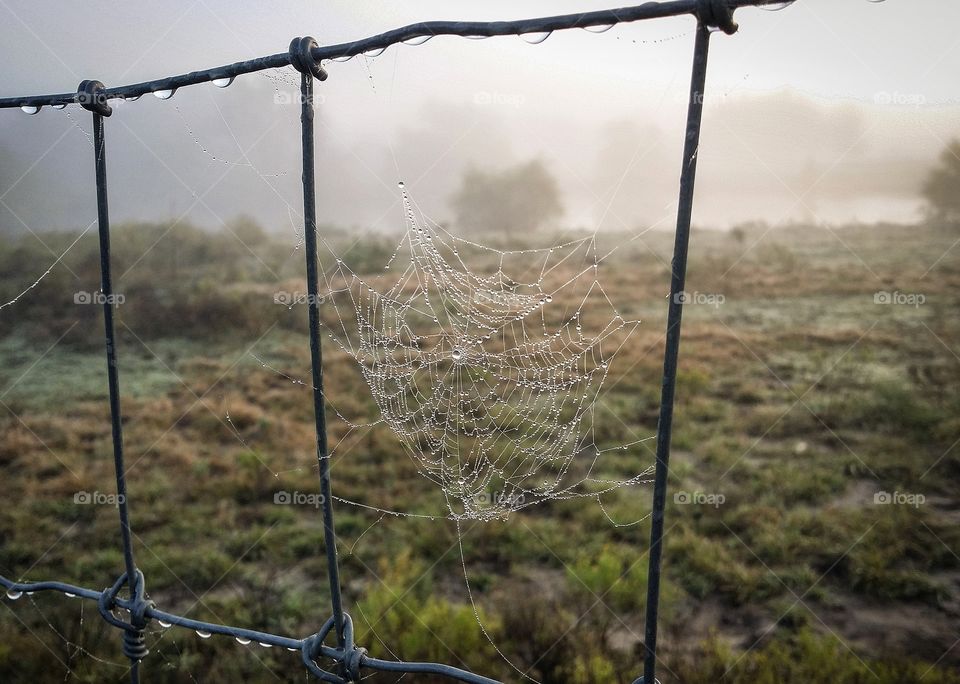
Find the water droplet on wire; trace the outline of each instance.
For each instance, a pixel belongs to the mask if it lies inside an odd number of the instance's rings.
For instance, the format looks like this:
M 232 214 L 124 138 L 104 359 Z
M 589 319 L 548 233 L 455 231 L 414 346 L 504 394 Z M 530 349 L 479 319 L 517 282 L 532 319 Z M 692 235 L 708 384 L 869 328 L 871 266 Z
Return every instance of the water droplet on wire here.
M 158 622 L 159 626 L 165 629 L 172 627 L 172 623 L 162 620 L 158 620 Z
M 40 110 L 40 106 L 30 105 L 24 105 L 20 107 L 20 110 L 29 115 L 33 115 L 37 114 Z
M 166 100 L 171 98 L 175 94 L 175 89 L 164 89 L 164 90 L 153 91 L 154 96 L 162 100 Z
M 196 630 L 196 635 L 203 639 L 209 639 L 212 635 L 213 634 L 209 632 L 204 630 Z
M 521 39 L 530 44 L 540 44 L 550 37 L 552 31 L 547 31 L 543 32 L 536 32 L 520 34 Z
M 251 643 L 251 639 L 244 637 L 237 636 L 236 638 L 235 636 L 236 641 L 241 645 L 248 645 Z
M 221 88 L 225 88 L 231 85 L 234 81 L 234 77 L 230 77 L 220 78 L 212 80 L 212 84 L 216 87 Z
M 795 0 L 788 0 L 783 2 L 773 3 L 769 5 L 763 6 L 759 8 L 767 11 L 779 11 L 784 9 L 792 5 Z M 877 0 L 869 0 L 872 2 L 877 2 Z
M 585 30 L 594 33 L 602 33 L 608 31 L 615 25 L 611 23 L 612 24 L 603 24 L 592 26 L 588 26 L 584 27 Z
M 23 596 L 22 592 L 13 590 L 6 591 L 7 598 L 11 600 L 17 600 Z
M 404 44 L 411 45 L 421 45 L 429 40 L 433 36 L 429 35 L 422 35 L 409 38 L 402 41 Z

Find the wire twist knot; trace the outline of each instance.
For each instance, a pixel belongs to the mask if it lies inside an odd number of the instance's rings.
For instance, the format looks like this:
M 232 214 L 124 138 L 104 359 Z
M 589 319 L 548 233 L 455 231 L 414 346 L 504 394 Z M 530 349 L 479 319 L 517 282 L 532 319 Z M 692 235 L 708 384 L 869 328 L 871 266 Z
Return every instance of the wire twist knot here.
M 729 36 L 736 33 L 739 27 L 733 18 L 733 12 L 725 0 L 698 0 L 697 15 L 701 22 L 708 27 L 715 27 L 720 29 Z
M 109 106 L 104 84 L 96 80 L 83 80 L 78 87 L 78 102 L 84 108 L 108 118 L 112 113 L 112 108 Z
M 313 56 L 312 49 L 320 47 L 314 37 L 306 36 L 301 38 L 295 38 L 291 41 L 289 49 L 290 61 L 291 65 L 303 74 L 312 75 L 318 80 L 323 81 L 327 79 L 327 72 Z
M 332 648 L 323 644 L 324 640 L 334 627 L 334 618 L 330 618 L 317 633 L 303 641 L 302 653 L 303 661 L 308 670 L 323 681 L 334 682 L 341 684 L 361 681 L 361 668 L 368 653 L 367 649 L 355 646 L 352 620 L 348 613 L 343 613 L 343 647 Z M 332 658 L 337 664 L 337 674 L 331 673 L 318 667 L 315 660 L 320 657 Z
M 130 622 L 125 622 L 117 618 L 112 611 L 116 608 L 118 592 L 127 581 L 127 573 L 123 573 L 112 586 L 102 592 L 98 601 L 98 608 L 102 618 L 110 624 L 123 630 L 122 645 L 123 654 L 133 661 L 142 660 L 149 652 L 145 644 L 144 630 L 150 618 L 146 614 L 147 610 L 155 607 L 155 603 L 146 598 L 145 580 L 141 571 L 137 569 L 129 603 Z

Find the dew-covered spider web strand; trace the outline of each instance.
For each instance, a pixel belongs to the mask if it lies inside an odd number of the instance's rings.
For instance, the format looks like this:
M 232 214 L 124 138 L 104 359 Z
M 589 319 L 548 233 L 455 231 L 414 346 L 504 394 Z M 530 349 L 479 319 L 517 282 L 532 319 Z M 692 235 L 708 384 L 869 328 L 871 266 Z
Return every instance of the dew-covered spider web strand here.
M 597 277 L 600 261 L 592 235 L 551 248 L 501 251 L 457 237 L 420 213 L 400 183 L 406 231 L 382 275 L 364 280 L 338 258 L 334 269 L 325 273 L 338 319 L 330 336 L 356 361 L 381 414 L 416 465 L 419 473 L 442 488 L 451 518 L 490 520 L 547 500 L 598 495 L 647 478 L 651 468 L 618 480 L 603 467 L 603 454 L 630 446 L 598 444 L 594 429 L 596 405 L 611 362 L 640 323 L 620 316 Z

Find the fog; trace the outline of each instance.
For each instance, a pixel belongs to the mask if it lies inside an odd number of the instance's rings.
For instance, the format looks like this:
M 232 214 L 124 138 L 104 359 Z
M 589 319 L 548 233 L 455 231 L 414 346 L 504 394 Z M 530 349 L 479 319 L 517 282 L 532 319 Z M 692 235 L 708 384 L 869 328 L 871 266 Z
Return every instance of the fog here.
M 692 40 L 692 19 L 680 18 L 618 27 L 600 35 L 578 30 L 557 33 L 538 46 L 510 37 L 474 41 L 443 36 L 418 47 L 395 45 L 379 56 L 327 64 L 330 80 L 318 85 L 317 160 L 319 217 L 322 222 L 375 231 L 395 231 L 402 221 L 396 184 L 402 179 L 425 212 L 440 221 L 453 217 L 449 201 L 468 165 L 495 170 L 539 157 L 563 188 L 564 227 L 611 230 L 671 225 L 678 179 Z M 955 79 L 958 51 L 949 27 L 960 17 L 960 8 L 935 1 L 803 0 L 779 12 L 741 10 L 741 34 L 714 38 L 701 149 L 695 222 L 720 229 L 745 221 L 790 222 L 915 221 L 921 216 L 920 183 L 948 140 L 960 134 Z M 106 1 L 65 8 L 48 3 L 11 2 L 2 6 L 2 95 L 69 91 L 83 78 L 97 78 L 108 84 L 127 83 L 284 50 L 291 36 L 311 32 L 322 42 L 339 42 L 426 18 L 497 19 L 605 7 L 601 2 L 484 3 L 482 8 L 450 3 L 285 3 L 251 10 L 211 1 L 136 8 Z M 271 230 L 286 231 L 300 222 L 298 75 L 288 69 L 242 77 L 225 90 L 207 84 L 183 89 L 167 102 L 149 96 L 118 104 L 107 125 L 111 212 L 115 220 L 185 220 L 213 228 L 239 214 L 248 214 Z M 0 111 L 0 231 L 7 234 L 86 226 L 95 216 L 89 114 L 74 107 L 29 116 L 17 111 Z M 78 11 L 103 14 L 103 42 L 70 31 Z M 910 21 L 911 31 L 903 35 L 898 24 Z

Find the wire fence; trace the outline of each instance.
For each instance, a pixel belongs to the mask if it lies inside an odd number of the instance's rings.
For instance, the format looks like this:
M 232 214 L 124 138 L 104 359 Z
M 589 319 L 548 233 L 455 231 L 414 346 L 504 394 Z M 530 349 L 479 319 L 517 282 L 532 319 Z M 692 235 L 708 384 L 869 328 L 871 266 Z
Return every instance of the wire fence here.
M 497 684 L 493 679 L 444 664 L 393 661 L 374 658 L 354 642 L 353 622 L 343 606 L 337 552 L 326 423 L 321 343 L 314 162 L 314 81 L 328 78 L 322 62 L 381 50 L 398 43 L 418 44 L 437 35 L 480 37 L 542 33 L 577 28 L 604 28 L 621 23 L 692 14 L 697 21 L 675 239 L 658 426 L 648 574 L 644 671 L 634 684 L 656 681 L 656 654 L 662 544 L 674 402 L 688 248 L 710 38 L 715 29 L 731 35 L 738 29 L 732 14 L 739 7 L 786 4 L 775 0 L 671 0 L 615 9 L 505 22 L 421 22 L 348 43 L 320 47 L 312 37 L 295 38 L 286 52 L 141 83 L 109 88 L 97 80 L 84 80 L 73 93 L 0 98 L 0 108 L 19 108 L 32 115 L 45 106 L 61 109 L 74 104 L 92 112 L 100 256 L 110 413 L 124 571 L 111 586 L 101 591 L 57 581 L 19 582 L 0 576 L 0 583 L 12 598 L 40 591 L 52 591 L 95 601 L 103 621 L 122 631 L 122 652 L 130 661 L 130 682 L 140 683 L 140 666 L 149 653 L 144 636 L 149 621 L 194 630 L 205 636 L 216 634 L 300 652 L 303 665 L 318 680 L 340 684 L 359 681 L 365 670 L 436 675 L 473 684 Z M 110 100 L 132 100 L 150 92 L 165 99 L 182 87 L 208 82 L 225 87 L 238 75 L 292 65 L 301 75 L 302 170 L 306 274 L 309 297 L 309 341 L 312 369 L 313 399 L 325 545 L 332 614 L 319 631 L 303 639 L 203 621 L 164 611 L 148 598 L 145 577 L 135 563 L 125 475 L 119 373 L 113 306 L 105 133 L 105 119 L 111 115 Z

